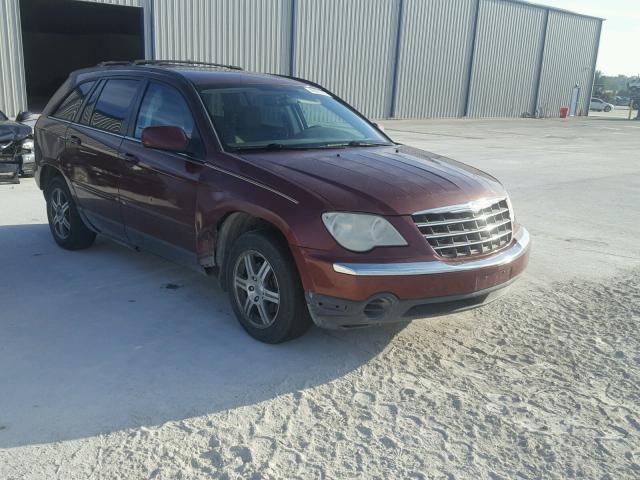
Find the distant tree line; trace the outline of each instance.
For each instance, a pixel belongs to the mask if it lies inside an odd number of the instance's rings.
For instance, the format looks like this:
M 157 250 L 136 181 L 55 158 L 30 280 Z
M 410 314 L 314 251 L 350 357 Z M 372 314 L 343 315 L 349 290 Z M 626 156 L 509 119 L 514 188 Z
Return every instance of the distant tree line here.
M 621 97 L 628 97 L 632 95 L 627 86 L 629 81 L 638 77 L 632 77 L 624 75 L 611 76 L 603 75 L 601 71 L 597 70 L 595 74 L 593 96 L 611 102 L 616 96 Z

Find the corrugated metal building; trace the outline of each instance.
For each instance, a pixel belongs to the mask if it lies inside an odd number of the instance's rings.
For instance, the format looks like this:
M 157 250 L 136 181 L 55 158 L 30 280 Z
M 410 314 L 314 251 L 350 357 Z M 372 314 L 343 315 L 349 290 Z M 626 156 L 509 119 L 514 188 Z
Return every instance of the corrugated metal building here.
M 319 82 L 372 118 L 470 117 L 513 117 L 524 113 L 557 116 L 561 106 L 570 106 L 572 95 L 579 94 L 574 113 L 587 115 L 598 51 L 602 19 L 515 0 L 56 0 L 0 0 L 0 109 L 12 116 L 25 109 L 37 110 L 69 71 L 109 59 L 186 59 L 238 65 L 248 70 L 291 75 Z

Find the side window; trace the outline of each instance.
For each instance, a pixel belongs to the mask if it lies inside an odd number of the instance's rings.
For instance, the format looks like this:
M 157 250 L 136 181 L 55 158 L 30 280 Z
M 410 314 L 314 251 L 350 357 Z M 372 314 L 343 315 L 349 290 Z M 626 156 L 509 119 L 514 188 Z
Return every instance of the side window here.
M 150 83 L 142 101 L 136 123 L 134 138 L 141 138 L 143 129 L 152 126 L 174 126 L 182 128 L 190 139 L 193 139 L 195 129 L 193 117 L 188 106 L 180 93 L 172 87 L 156 83 Z
M 73 121 L 86 96 L 91 90 L 96 82 L 94 81 L 82 83 L 73 89 L 61 103 L 52 115 L 53 117 L 64 120 Z
M 95 128 L 118 134 L 123 134 L 123 126 L 131 108 L 140 82 L 136 80 L 112 79 L 107 81 L 99 96 L 92 114 L 89 125 Z
M 87 101 L 85 102 L 85 106 L 80 116 L 79 123 L 84 125 L 88 125 L 91 119 L 91 115 L 99 94 L 100 94 L 102 85 L 98 85 L 91 94 Z

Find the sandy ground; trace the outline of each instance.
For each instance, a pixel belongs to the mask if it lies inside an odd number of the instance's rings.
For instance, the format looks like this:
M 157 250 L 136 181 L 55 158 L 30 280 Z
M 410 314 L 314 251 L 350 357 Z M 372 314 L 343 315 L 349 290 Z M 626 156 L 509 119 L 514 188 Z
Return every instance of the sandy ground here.
M 448 478 L 638 478 L 640 474 L 640 228 L 640 123 L 601 119 L 567 120 L 518 120 L 384 122 L 395 139 L 457 158 L 495 173 L 511 191 L 519 220 L 530 228 L 535 244 L 530 269 L 507 297 L 476 311 L 404 325 L 348 332 L 327 332 L 314 328 L 304 338 L 279 346 L 265 346 L 252 340 L 239 328 L 223 295 L 213 281 L 151 256 L 139 254 L 102 240 L 85 252 L 64 252 L 52 243 L 46 225 L 42 198 L 30 179 L 17 186 L 0 186 L 0 479 L 258 478 Z

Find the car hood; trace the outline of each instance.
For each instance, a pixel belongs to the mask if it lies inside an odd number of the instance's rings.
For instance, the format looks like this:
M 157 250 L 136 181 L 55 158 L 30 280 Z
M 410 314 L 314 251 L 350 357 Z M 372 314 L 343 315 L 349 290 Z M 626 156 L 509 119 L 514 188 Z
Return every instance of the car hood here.
M 506 196 L 504 189 L 496 179 L 485 173 L 472 167 L 444 157 L 407 146 L 398 145 L 386 147 L 361 147 L 341 149 L 244 153 L 240 158 L 285 180 L 295 189 L 300 189 L 323 198 L 330 208 L 337 210 L 376 213 L 387 215 L 406 215 L 427 209 L 463 203 L 482 198 Z
M 31 127 L 16 122 L 10 121 L 2 121 L 0 124 L 0 142 L 14 141 L 23 139 L 31 135 L 32 131 Z

